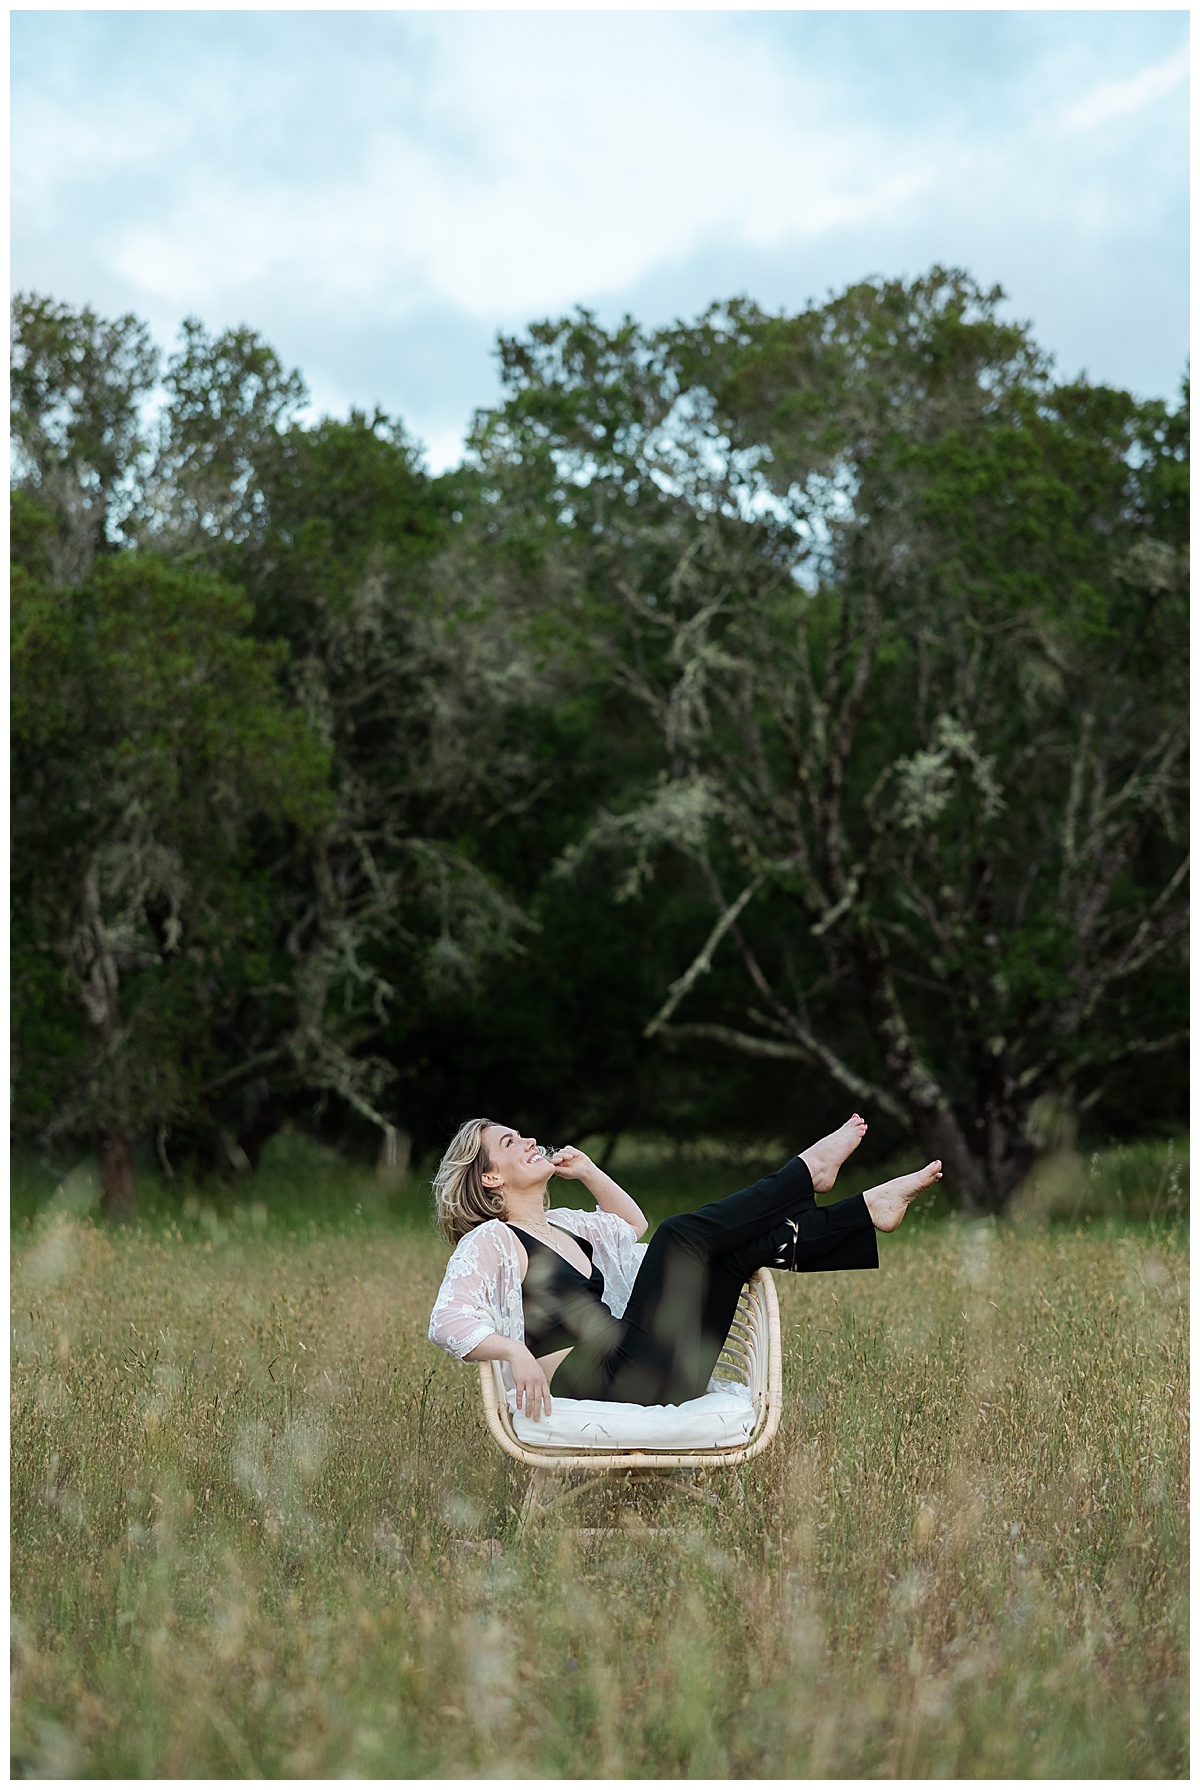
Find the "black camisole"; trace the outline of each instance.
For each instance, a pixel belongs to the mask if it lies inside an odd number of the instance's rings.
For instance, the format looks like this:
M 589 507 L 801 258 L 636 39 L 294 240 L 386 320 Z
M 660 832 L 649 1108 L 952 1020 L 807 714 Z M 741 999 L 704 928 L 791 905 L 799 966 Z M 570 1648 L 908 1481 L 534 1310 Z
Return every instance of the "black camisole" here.
M 610 1324 L 615 1322 L 601 1302 L 605 1282 L 601 1270 L 593 1264 L 590 1277 L 585 1278 L 573 1265 L 542 1240 L 512 1224 L 508 1227 L 524 1242 L 530 1263 L 521 1289 L 526 1345 L 537 1358 L 575 1345 L 582 1335 L 595 1331 L 599 1309 Z M 591 1260 L 593 1253 L 591 1244 L 579 1238 L 574 1239 Z

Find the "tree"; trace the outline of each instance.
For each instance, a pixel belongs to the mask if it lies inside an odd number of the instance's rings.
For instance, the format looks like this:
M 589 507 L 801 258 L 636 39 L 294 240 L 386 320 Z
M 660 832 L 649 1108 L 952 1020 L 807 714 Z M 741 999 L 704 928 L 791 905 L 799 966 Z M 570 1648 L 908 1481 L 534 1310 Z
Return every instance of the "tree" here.
M 135 1201 L 130 1138 L 192 1118 L 204 1105 L 230 980 L 250 991 L 262 969 L 264 889 L 252 874 L 251 843 L 263 825 L 302 833 L 318 826 L 327 810 L 328 758 L 296 710 L 285 707 L 276 688 L 281 651 L 251 639 L 245 595 L 210 577 L 173 569 L 150 554 L 101 560 L 85 583 L 67 588 L 41 587 L 19 568 L 13 586 L 13 835 L 17 1049 L 21 1070 L 18 1118 L 37 1123 L 44 1137 L 82 1129 L 98 1139 L 103 1204 L 113 1215 L 127 1215 Z M 46 1048 L 71 1040 L 64 1059 Z M 83 1020 L 82 1033 L 71 1025 L 72 1006 Z
M 432 1001 L 473 988 L 485 963 L 519 949 L 525 918 L 504 887 L 478 864 L 471 830 L 520 796 L 530 774 L 528 755 L 505 734 L 505 717 L 530 689 L 532 660 L 515 631 L 501 579 L 455 538 L 447 504 L 428 480 L 401 428 L 382 415 L 282 430 L 258 466 L 261 513 L 243 539 L 213 549 L 252 594 L 258 630 L 290 648 L 290 690 L 331 753 L 333 804 L 329 818 L 309 839 L 295 839 L 269 865 L 278 936 L 287 941 L 299 1017 L 287 1030 L 287 1048 L 271 1048 L 283 1016 L 264 1010 L 243 1027 L 244 1065 L 231 1068 L 224 1091 L 244 1099 L 242 1125 L 258 1145 L 299 1097 L 330 1101 L 377 1130 L 384 1164 L 396 1161 L 400 1135 L 414 1120 L 396 1105 L 397 1059 Z
M 134 1137 L 246 1167 L 287 1115 L 398 1162 L 402 1129 L 431 1144 L 488 1088 L 538 1127 L 776 1129 L 789 1075 L 862 1105 L 941 1156 L 968 1205 L 1000 1207 L 1063 1111 L 1113 1126 L 1154 1066 L 1167 1113 L 1180 1075 L 1187 411 L 1081 383 L 1058 387 L 1025 329 L 999 321 L 998 294 L 939 270 L 914 284 L 871 282 L 790 318 L 739 301 L 667 330 L 601 329 L 586 312 L 501 343 L 507 401 L 480 420 L 467 466 L 433 481 L 400 424 L 378 412 L 301 424 L 304 384 L 251 329 L 211 335 L 190 319 L 163 374 L 143 326 L 27 296 L 14 311 L 14 1007 L 17 1123 L 40 1137 L 104 1137 L 106 1199 L 120 1201 Z M 618 861 L 618 902 L 583 863 Z
M 397 1071 L 377 1047 L 398 1012 L 470 983 L 483 959 L 512 949 L 523 919 L 507 894 L 476 865 L 465 833 L 474 814 L 511 799 L 526 762 L 519 750 L 496 749 L 497 719 L 524 680 L 495 591 L 434 586 L 427 567 L 450 522 L 403 431 L 381 415 L 298 426 L 305 385 L 255 332 L 241 327 L 213 336 L 189 318 L 163 374 L 142 324 L 29 297 L 14 312 L 14 421 L 21 481 L 13 496 L 13 560 L 24 574 L 16 618 L 19 678 L 38 680 L 48 706 L 24 705 L 17 747 L 43 801 L 27 805 L 16 846 L 23 950 L 17 1028 L 24 1050 L 23 1118 L 49 1136 L 92 1125 L 123 1139 L 148 1126 L 173 1148 L 252 1164 L 291 1101 L 330 1101 L 380 1129 L 392 1155 L 399 1129 L 381 1099 Z M 124 787 L 132 763 L 148 774 L 161 745 L 136 748 L 162 704 L 161 636 L 181 623 L 161 607 L 196 599 L 190 651 L 212 627 L 217 663 L 231 652 L 230 621 L 212 592 L 242 586 L 234 633 L 266 682 L 257 692 L 231 684 L 247 707 L 228 737 L 235 757 L 253 715 L 287 713 L 333 769 L 328 794 L 305 819 L 270 803 L 238 834 L 238 873 L 247 915 L 232 956 L 209 958 L 202 1002 L 206 1020 L 183 1072 L 154 1015 L 186 1010 L 179 952 L 157 950 L 143 935 L 152 908 L 174 898 L 166 859 L 230 868 L 229 852 L 203 840 L 221 814 L 200 802 L 186 845 L 160 845 L 171 829 L 166 807 Z M 121 983 L 106 1007 L 89 995 L 93 1041 L 64 1052 L 71 1008 L 56 1002 L 49 964 L 71 938 L 114 930 L 127 942 L 97 951 L 75 978 L 77 998 L 98 975 Z M 181 783 L 205 791 L 205 764 L 186 758 L 201 720 L 183 696 L 169 754 Z M 70 533 L 80 504 L 54 507 L 66 472 L 82 494 L 88 528 Z M 124 759 L 114 751 L 119 724 L 100 692 L 125 705 L 131 739 Z M 151 613 L 143 635 L 129 594 L 137 565 Z M 113 583 L 93 570 L 96 551 L 124 562 Z M 172 1092 L 139 1090 L 142 1074 L 172 1081 Z M 92 750 L 81 731 L 84 716 L 98 733 Z
M 48 576 L 54 584 L 74 584 L 86 576 L 97 553 L 110 552 L 120 539 L 121 525 L 136 499 L 137 481 L 151 451 L 145 409 L 158 377 L 159 356 L 143 323 L 131 314 L 108 322 L 87 307 L 77 310 L 44 296 L 19 293 L 13 301 L 10 406 L 14 483 L 26 495 L 25 518 L 39 509 L 46 519 L 42 543 Z
M 1175 1049 L 1184 1024 L 1170 964 L 1184 937 L 1185 573 L 1179 544 L 1162 525 L 1178 508 L 1184 423 L 1102 387 L 1057 387 L 1025 331 L 997 320 L 999 294 L 938 270 L 910 286 L 873 281 L 794 318 L 769 318 L 745 302 L 650 337 L 629 324 L 608 335 L 585 313 L 503 345 L 509 400 L 478 432 L 479 464 L 516 536 L 550 517 L 571 573 L 547 583 L 547 600 L 573 611 L 615 680 L 640 702 L 661 743 L 659 778 L 596 824 L 586 846 L 633 853 L 624 892 L 642 888 L 667 847 L 691 862 L 714 915 L 708 940 L 675 979 L 647 1030 L 666 1041 L 805 1063 L 918 1137 L 970 1208 L 1002 1207 L 1043 1143 L 1050 1107 L 1095 1102 L 1121 1060 Z M 693 1017 L 718 952 L 732 948 L 742 965 L 750 1004 Z
M 308 398 L 305 383 L 298 371 L 285 369 L 274 349 L 253 331 L 241 325 L 211 338 L 199 320 L 190 316 L 181 326 L 179 347 L 167 362 L 163 382 L 164 401 L 156 434 L 154 459 L 137 506 L 136 522 L 142 539 L 174 554 L 204 551 L 214 543 L 243 542 L 265 521 L 263 467 L 278 457 L 280 442 Z

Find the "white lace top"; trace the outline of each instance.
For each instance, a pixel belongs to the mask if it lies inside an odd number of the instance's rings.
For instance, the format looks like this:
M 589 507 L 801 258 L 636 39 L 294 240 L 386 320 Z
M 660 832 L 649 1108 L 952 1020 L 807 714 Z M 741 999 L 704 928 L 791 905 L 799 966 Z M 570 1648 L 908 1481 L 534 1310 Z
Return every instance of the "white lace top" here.
M 429 1329 L 430 1340 L 461 1360 L 491 1333 L 524 1342 L 520 1263 L 515 1236 L 503 1221 L 487 1220 L 462 1238 L 451 1255 L 432 1311 Z M 603 1302 L 616 1318 L 622 1316 L 645 1251 L 627 1221 L 607 1212 L 560 1208 L 547 1211 L 547 1220 L 592 1245 L 594 1260 L 604 1276 Z M 510 1379 L 507 1362 L 501 1367 L 506 1380 Z

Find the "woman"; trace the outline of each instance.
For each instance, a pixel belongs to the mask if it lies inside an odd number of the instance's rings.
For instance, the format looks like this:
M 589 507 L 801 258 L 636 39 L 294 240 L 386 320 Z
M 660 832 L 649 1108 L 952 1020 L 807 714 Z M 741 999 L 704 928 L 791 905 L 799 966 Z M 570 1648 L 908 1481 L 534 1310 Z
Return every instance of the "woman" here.
M 570 1147 L 547 1159 L 533 1139 L 484 1118 L 463 1124 L 444 1155 L 434 1181 L 438 1227 L 454 1248 L 431 1316 L 429 1338 L 463 1361 L 504 1361 L 516 1390 L 517 1405 L 535 1422 L 551 1410 L 551 1395 L 651 1404 L 684 1402 L 703 1394 L 728 1333 L 744 1283 L 764 1265 L 800 1272 L 878 1267 L 875 1231 L 896 1229 L 911 1199 L 942 1177 L 940 1161 L 845 1200 L 818 1208 L 814 1195 L 832 1188 L 840 1166 L 866 1135 L 866 1123 L 858 1114 L 768 1177 L 718 1202 L 665 1220 L 647 1247 L 638 1242 L 648 1224 L 635 1202 L 581 1151 Z M 547 1188 L 552 1175 L 581 1182 L 596 1201 L 596 1211 L 547 1208 Z

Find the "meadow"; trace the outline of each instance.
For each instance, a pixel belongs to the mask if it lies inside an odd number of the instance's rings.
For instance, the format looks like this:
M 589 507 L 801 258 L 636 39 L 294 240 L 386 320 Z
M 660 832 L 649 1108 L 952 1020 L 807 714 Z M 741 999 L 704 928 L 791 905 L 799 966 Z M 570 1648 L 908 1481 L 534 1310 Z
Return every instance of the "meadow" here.
M 415 1187 L 384 1197 L 368 1176 L 314 1160 L 281 1145 L 251 1195 L 151 1188 L 140 1225 L 111 1231 L 91 1215 L 86 1171 L 54 1193 L 18 1176 L 13 1237 L 12 1437 L 13 1771 L 21 1776 L 682 1777 L 1178 1777 L 1187 1775 L 1187 1150 L 1156 1148 L 1051 1163 L 1011 1220 L 964 1221 L 931 1204 L 882 1245 L 878 1275 L 780 1277 L 786 1415 L 774 1447 L 739 1472 L 711 1476 L 712 1503 L 669 1500 L 670 1536 L 646 1534 L 647 1507 L 627 1500 L 625 1532 L 584 1546 L 554 1514 L 517 1534 L 525 1472 L 499 1454 L 482 1427 L 477 1377 L 427 1344 L 426 1321 L 445 1257 Z M 721 1162 L 649 1166 L 630 1159 L 624 1178 L 669 1210 L 685 1186 L 732 1185 Z M 323 1202 L 296 1189 L 326 1177 Z

